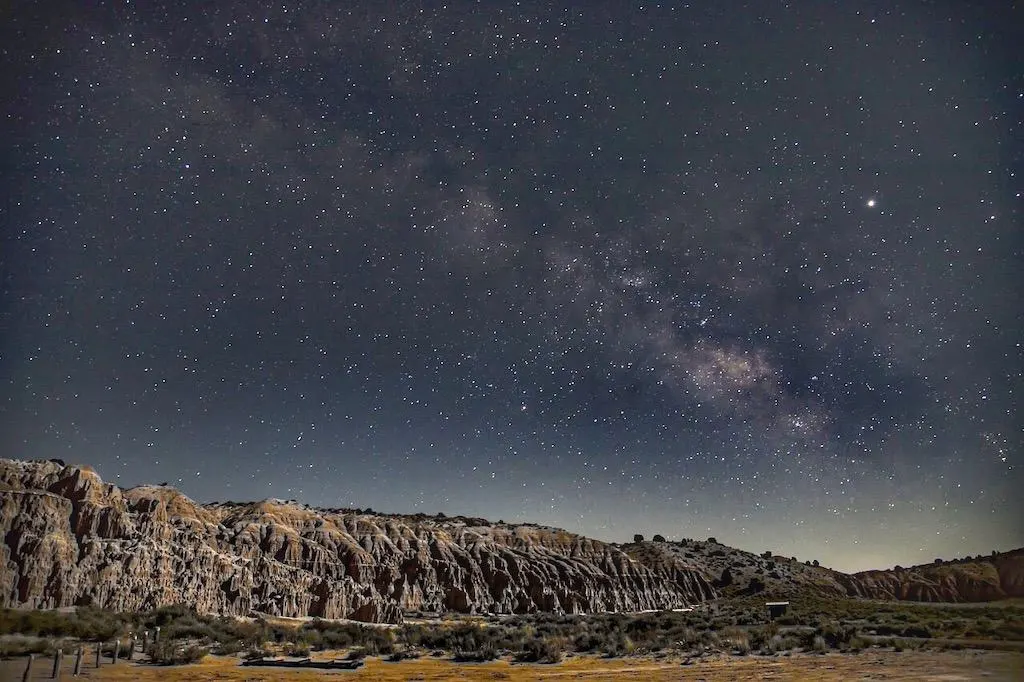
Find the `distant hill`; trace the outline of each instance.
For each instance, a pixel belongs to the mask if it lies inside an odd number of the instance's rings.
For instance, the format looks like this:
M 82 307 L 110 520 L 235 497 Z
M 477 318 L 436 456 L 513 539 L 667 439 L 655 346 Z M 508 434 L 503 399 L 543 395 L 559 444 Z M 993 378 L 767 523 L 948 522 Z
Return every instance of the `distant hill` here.
M 758 555 L 712 541 L 684 540 L 680 542 L 645 542 L 622 545 L 623 550 L 631 556 L 644 563 L 653 564 L 665 559 L 684 563 L 697 569 L 714 585 L 721 595 L 728 597 L 761 594 L 768 598 L 783 598 L 799 593 L 809 592 L 824 596 L 846 596 L 847 589 L 837 578 L 846 575 L 826 568 L 809 565 L 785 557 Z
M 678 542 L 645 542 L 622 545 L 624 552 L 645 564 L 654 566 L 663 560 L 689 566 L 701 572 L 723 597 L 761 594 L 767 599 L 783 599 L 803 594 L 933 602 L 967 602 L 988 601 L 1024 596 L 1024 548 L 1002 553 L 890 570 L 876 570 L 848 574 L 769 553 L 758 555 L 711 541 L 685 540 Z

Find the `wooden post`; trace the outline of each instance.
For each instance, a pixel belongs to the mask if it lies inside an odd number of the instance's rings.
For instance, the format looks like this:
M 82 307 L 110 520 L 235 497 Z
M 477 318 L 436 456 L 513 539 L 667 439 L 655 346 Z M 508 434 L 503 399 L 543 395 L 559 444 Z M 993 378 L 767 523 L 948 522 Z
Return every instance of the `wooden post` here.
M 161 629 L 160 625 L 155 627 L 154 639 L 154 643 L 158 643 L 160 638 L 160 633 Z
M 24 673 L 22 678 L 23 682 L 28 682 L 29 678 L 30 680 L 31 671 L 35 658 L 35 654 L 30 654 L 28 660 Z
M 101 658 L 102 642 L 98 642 L 96 647 L 95 666 L 98 669 L 101 665 Z
M 115 664 L 117 663 L 120 651 L 120 639 L 115 640 L 113 654 L 112 663 Z
M 54 655 L 53 667 L 51 674 L 51 679 L 55 679 L 59 680 L 60 678 L 63 653 L 62 649 L 58 648 Z
M 84 646 L 80 645 L 77 651 L 73 675 L 77 677 L 80 675 L 81 671 L 84 652 Z
M 143 633 L 142 646 L 142 650 L 144 654 L 148 650 L 149 638 L 149 630 L 145 630 Z

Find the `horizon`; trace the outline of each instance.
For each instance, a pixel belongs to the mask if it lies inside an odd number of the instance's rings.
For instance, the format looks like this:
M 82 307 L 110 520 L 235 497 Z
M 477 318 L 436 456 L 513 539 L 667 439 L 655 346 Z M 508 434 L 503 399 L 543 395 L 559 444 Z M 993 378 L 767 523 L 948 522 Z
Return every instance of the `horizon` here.
M 0 454 L 91 461 L 110 480 L 175 481 L 201 499 L 279 497 L 373 509 L 453 510 L 487 519 L 524 518 L 598 538 L 629 538 L 635 533 L 714 538 L 850 570 L 926 563 L 936 558 L 1024 546 L 1023 316 L 1024 222 L 1021 216 L 1018 19 L 1010 6 L 916 3 L 897 10 L 860 0 L 757 7 L 597 4 L 493 6 L 460 0 L 438 7 L 374 3 L 318 4 L 289 0 L 262 8 L 236 1 L 203 8 L 17 4 L 0 27 L 12 85 L 0 121 L 7 195 L 0 300 Z
M 420 515 L 437 520 L 481 519 L 493 524 L 499 523 L 510 526 L 528 525 L 554 528 L 567 531 L 580 536 L 614 545 L 630 544 L 635 534 L 644 535 L 644 541 L 653 541 L 654 535 L 661 535 L 670 543 L 686 539 L 702 542 L 713 540 L 718 544 L 753 554 L 761 554 L 765 551 L 771 550 L 774 556 L 789 559 L 796 558 L 799 562 L 814 561 L 814 557 L 803 557 L 766 548 L 747 547 L 719 537 L 713 533 L 705 536 L 688 536 L 684 534 L 673 535 L 656 530 L 648 531 L 637 530 L 628 537 L 624 536 L 621 540 L 593 535 L 572 528 L 541 523 L 528 519 L 491 518 L 486 516 L 441 510 L 432 512 L 422 511 L 409 512 L 380 510 L 375 507 L 339 507 L 335 505 L 314 505 L 297 498 L 268 497 L 257 499 L 215 499 L 203 500 L 188 494 L 186 490 L 167 483 L 144 482 L 126 485 L 118 482 L 118 487 L 122 490 L 145 487 L 165 487 L 173 489 L 199 505 L 212 505 L 229 503 L 247 505 L 270 501 L 292 504 L 319 512 L 329 512 L 334 508 L 346 513 L 359 513 L 384 517 L 412 517 Z M 897 566 L 909 568 L 931 564 L 934 559 L 909 563 L 896 562 L 887 566 L 874 566 L 849 570 L 819 560 L 820 567 L 849 574 L 869 570 L 890 570 Z M 934 557 L 947 561 L 961 560 L 967 556 L 985 558 L 993 551 L 1003 553 L 1015 551 L 1024 547 L 994 548 L 986 552 L 964 552 L 950 556 Z M 89 464 L 65 462 L 64 466 L 87 467 L 95 471 L 104 483 L 111 483 L 99 470 Z M 50 458 L 34 461 L 54 461 Z M 16 461 L 33 461 L 29 460 L 11 460 Z

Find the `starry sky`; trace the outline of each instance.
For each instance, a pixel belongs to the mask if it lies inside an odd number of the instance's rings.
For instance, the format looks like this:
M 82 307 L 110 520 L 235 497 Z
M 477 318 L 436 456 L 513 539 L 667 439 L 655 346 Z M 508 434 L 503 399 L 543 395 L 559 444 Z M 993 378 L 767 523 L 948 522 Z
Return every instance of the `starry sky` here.
M 283 2 L 15 3 L 0 11 L 3 204 L 0 240 L 0 456 L 86 462 L 119 486 L 168 481 L 198 501 L 284 498 L 321 506 L 468 515 L 551 524 L 604 540 L 627 541 L 636 533 L 705 538 L 854 571 L 1024 546 L 1022 392 L 1022 223 L 1024 19 L 1011 2 L 531 3 Z

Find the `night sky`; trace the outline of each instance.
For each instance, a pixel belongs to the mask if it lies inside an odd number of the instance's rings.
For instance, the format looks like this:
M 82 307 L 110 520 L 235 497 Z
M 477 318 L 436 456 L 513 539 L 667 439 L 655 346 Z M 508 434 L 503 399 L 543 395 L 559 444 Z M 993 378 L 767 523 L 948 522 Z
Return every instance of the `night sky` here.
M 467 515 L 550 524 L 605 540 L 628 541 L 634 533 L 706 538 L 848 570 L 906 565 L 1024 545 L 1024 433 L 1022 423 L 1024 76 L 1022 13 L 1009 2 L 569 3 L 284 3 L 12 3 L 0 12 L 3 203 L 0 243 L 0 456 L 86 462 L 119 486 L 167 481 L 198 501 L 285 498 L 320 506 Z

